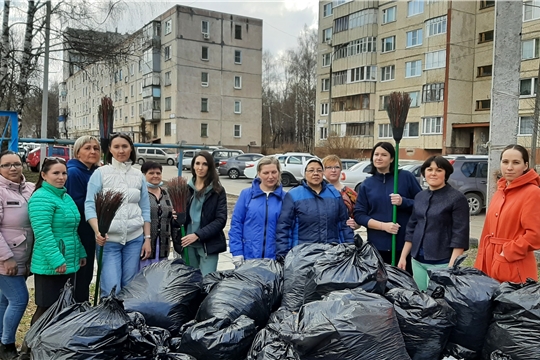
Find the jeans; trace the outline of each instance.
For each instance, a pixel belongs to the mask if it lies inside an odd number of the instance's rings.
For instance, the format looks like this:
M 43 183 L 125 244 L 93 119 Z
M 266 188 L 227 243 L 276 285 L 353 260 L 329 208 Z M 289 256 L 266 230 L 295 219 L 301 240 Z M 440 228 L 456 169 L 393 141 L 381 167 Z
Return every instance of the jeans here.
M 217 270 L 217 267 L 219 256 L 218 254 L 210 255 L 206 255 L 203 247 L 188 246 L 189 265 L 195 268 L 199 268 L 203 276 L 208 274 Z
M 428 264 L 422 263 L 412 258 L 412 263 L 413 277 L 420 291 L 424 291 L 428 289 L 429 281 L 428 270 L 441 269 L 447 268 L 449 264 Z
M 101 297 L 109 296 L 115 285 L 117 294 L 123 287 L 127 285 L 138 272 L 141 252 L 144 240 L 144 236 L 142 235 L 129 241 L 124 245 L 114 242 L 106 242 L 104 246 L 100 284 Z M 101 247 L 98 245 L 96 249 L 97 253 L 96 258 L 99 259 L 99 251 Z
M 0 275 L 0 331 L 2 344 L 11 344 L 15 343 L 16 332 L 29 300 L 28 288 L 26 287 L 25 276 L 12 276 Z

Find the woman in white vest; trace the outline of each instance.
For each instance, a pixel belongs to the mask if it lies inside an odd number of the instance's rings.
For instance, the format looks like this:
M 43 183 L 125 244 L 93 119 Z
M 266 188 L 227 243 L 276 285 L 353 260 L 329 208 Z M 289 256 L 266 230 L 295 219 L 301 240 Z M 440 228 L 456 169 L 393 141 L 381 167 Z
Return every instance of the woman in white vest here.
M 97 245 L 97 251 L 104 246 L 100 288 L 102 296 L 108 296 L 115 285 L 117 293 L 138 273 L 140 260 L 146 260 L 151 254 L 150 234 L 151 228 L 150 206 L 146 180 L 141 171 L 132 167 L 136 157 L 134 146 L 130 137 L 126 134 L 118 133 L 111 137 L 106 160 L 107 164 L 99 168 L 94 172 L 89 181 L 85 203 L 85 214 L 88 222 L 94 231 Z M 110 189 L 123 192 L 125 196 L 125 200 L 117 212 L 108 232 L 104 238 L 99 232 L 94 197 L 101 189 Z

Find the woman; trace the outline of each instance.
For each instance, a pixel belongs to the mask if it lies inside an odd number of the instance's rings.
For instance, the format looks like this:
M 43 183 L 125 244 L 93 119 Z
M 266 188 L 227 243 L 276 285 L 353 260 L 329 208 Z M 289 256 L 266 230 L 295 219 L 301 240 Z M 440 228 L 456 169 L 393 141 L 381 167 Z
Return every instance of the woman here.
M 349 218 L 346 223 L 351 229 L 355 230 L 360 227 L 355 221 L 353 217 L 353 212 L 357 197 L 357 193 L 352 189 L 344 185 L 340 182 L 342 167 L 341 159 L 335 155 L 327 155 L 322 161 L 324 168 L 324 178 L 339 191 L 346 207 L 347 207 Z
M 358 224 L 367 228 L 368 241 L 372 243 L 380 253 L 385 263 L 392 264 L 392 235 L 397 233 L 396 244 L 396 262 L 400 259 L 405 237 L 405 228 L 410 218 L 416 194 L 422 190 L 413 174 L 407 171 L 399 171 L 398 193 L 394 195 L 394 184 L 395 150 L 392 144 L 388 142 L 379 142 L 373 147 L 371 155 L 371 176 L 362 183 L 354 209 L 354 219 Z M 397 223 L 393 223 L 393 205 L 397 205 Z M 407 261 L 407 271 L 412 274 L 411 261 Z
M 77 231 L 87 255 L 87 266 L 81 267 L 75 276 L 74 289 L 74 297 L 76 301 L 81 303 L 89 300 L 89 287 L 93 278 L 95 253 L 95 238 L 92 229 L 86 220 L 84 214 L 84 203 L 86 198 L 89 179 L 95 170 L 99 165 L 101 157 L 101 149 L 98 138 L 92 136 L 86 135 L 78 138 L 75 142 L 73 149 L 73 156 L 75 157 L 67 162 L 67 167 L 68 177 L 65 185 L 67 192 L 72 198 L 77 206 L 81 219 Z
M 333 186 L 329 186 L 323 179 L 323 164 L 318 158 L 311 158 L 305 166 L 305 178 L 299 186 L 289 191 L 284 198 L 282 211 L 278 221 L 276 233 L 276 256 L 281 259 L 285 257 L 291 248 L 297 245 L 305 243 L 337 243 L 354 242 L 353 231 L 346 223 L 348 216 L 347 211 L 340 194 Z
M 151 223 L 151 252 L 150 257 L 146 260 L 140 260 L 139 270 L 150 264 L 155 263 L 168 258 L 170 250 L 173 213 L 173 208 L 168 192 L 163 188 L 162 173 L 162 167 L 159 163 L 153 162 L 145 162 L 141 168 L 142 173 L 144 174 L 147 182 L 150 203 Z
M 97 245 L 103 246 L 103 256 L 100 288 L 101 296 L 108 296 L 115 286 L 118 293 L 139 271 L 139 261 L 148 259 L 151 255 L 150 214 L 150 205 L 146 182 L 143 174 L 138 170 L 132 167 L 136 155 L 132 140 L 127 134 L 117 133 L 111 137 L 108 152 L 106 159 L 107 164 L 96 169 L 89 180 L 87 194 L 85 202 L 85 212 L 86 218 L 93 230 Z M 99 232 L 94 195 L 103 189 L 121 191 L 125 196 L 124 201 L 114 217 L 108 233 L 103 236 Z
M 192 159 L 191 166 L 192 177 L 188 183 L 190 190 L 191 196 L 187 206 L 186 215 L 187 235 L 181 238 L 182 247 L 187 248 L 190 265 L 200 269 L 203 275 L 216 271 L 219 253 L 226 251 L 226 242 L 223 230 L 227 220 L 227 202 L 225 189 L 221 186 L 212 156 L 206 151 L 202 151 Z
M 27 306 L 29 296 L 25 281 L 29 273 L 30 256 L 34 241 L 34 237 L 30 224 L 28 209 L 28 201 L 34 189 L 34 184 L 27 183 L 22 173 L 23 164 L 19 155 L 12 151 L 5 151 L 0 154 L 0 341 L 0 358 L 7 359 L 15 358 L 18 352 L 15 345 L 16 333 L 18 326 Z
M 540 250 L 540 209 L 538 205 L 540 201 L 540 176 L 533 170 L 529 169 L 529 156 L 527 150 L 520 145 L 509 145 L 502 151 L 500 165 L 502 177 L 497 183 L 497 189 L 490 202 L 486 216 L 479 246 L 477 258 L 474 266 L 500 282 L 524 283 L 528 277 L 538 281 L 537 266 L 533 250 Z
M 468 202 L 465 196 L 459 191 L 447 184 L 449 178 L 453 171 L 453 167 L 443 156 L 430 156 L 421 167 L 421 172 L 427 183 L 429 188 L 417 194 L 414 200 L 413 212 L 407 225 L 405 243 L 399 262 L 398 267 L 405 270 L 407 263 L 407 257 L 411 252 L 413 276 L 420 290 L 427 290 L 429 280 L 428 271 L 434 269 L 452 266 L 458 256 L 468 249 L 469 241 L 470 222 Z
M 229 245 L 233 258 L 233 262 L 237 268 L 244 260 L 256 258 L 275 258 L 276 225 L 280 214 L 283 200 L 286 194 L 280 183 L 281 171 L 279 162 L 276 157 L 266 156 L 259 160 L 257 167 L 257 177 L 253 180 L 251 188 L 245 189 L 241 192 L 233 212 L 229 233 Z
M 85 266 L 87 254 L 77 234 L 80 217 L 77 207 L 72 198 L 66 192 L 65 184 L 67 176 L 67 167 L 64 159 L 58 158 L 46 158 L 43 163 L 43 167 L 36 185 L 35 190 L 29 201 L 28 207 L 31 224 L 35 235 L 35 242 L 32 255 L 31 270 L 34 275 L 35 287 L 35 301 L 37 308 L 32 319 L 32 324 L 36 322 L 47 309 L 56 302 L 65 284 L 69 279 L 73 284 L 75 275 L 79 268 Z

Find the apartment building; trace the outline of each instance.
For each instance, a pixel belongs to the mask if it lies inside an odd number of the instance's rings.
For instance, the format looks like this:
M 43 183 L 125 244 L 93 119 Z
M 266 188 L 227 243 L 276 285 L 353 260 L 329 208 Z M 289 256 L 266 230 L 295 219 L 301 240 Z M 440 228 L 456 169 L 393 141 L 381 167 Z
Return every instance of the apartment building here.
M 317 146 L 323 146 L 329 135 L 348 136 L 355 140 L 361 156 L 367 157 L 373 145 L 378 141 L 393 140 L 386 107 L 392 91 L 408 92 L 412 100 L 400 152 L 402 158 L 423 159 L 430 155 L 444 153 L 486 154 L 489 131 L 492 63 L 493 59 L 494 1 L 455 1 L 433 0 L 385 1 L 320 1 L 319 22 L 317 112 L 316 134 Z M 519 142 L 530 147 L 535 90 L 538 71 L 538 48 L 540 21 L 540 0 L 524 1 L 519 124 L 518 132 Z
M 126 35 L 120 48 L 124 51 L 129 50 L 128 54 L 114 64 L 102 62 L 88 64 L 73 50 L 65 50 L 64 80 L 60 90 L 60 132 L 64 137 L 73 138 L 86 134 L 99 135 L 98 108 L 103 97 L 108 96 L 114 101 L 114 131 L 131 133 L 135 141 L 144 142 L 213 145 L 237 148 L 256 147 L 261 145 L 262 91 L 261 79 L 262 59 L 262 20 L 189 7 L 176 5 L 133 34 Z

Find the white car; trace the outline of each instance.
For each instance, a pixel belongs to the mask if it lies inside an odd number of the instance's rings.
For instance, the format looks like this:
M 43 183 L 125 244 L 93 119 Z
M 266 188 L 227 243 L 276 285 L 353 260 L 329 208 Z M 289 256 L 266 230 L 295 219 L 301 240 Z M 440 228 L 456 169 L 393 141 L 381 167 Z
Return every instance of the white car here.
M 371 176 L 370 172 L 372 167 L 370 161 L 362 161 L 347 170 L 343 170 L 341 174 L 341 182 L 342 184 L 351 188 L 358 192 L 361 183 Z
M 279 154 L 272 155 L 277 157 L 280 163 L 282 172 L 281 177 L 281 184 L 285 187 L 298 183 L 303 179 L 303 170 L 308 160 L 315 157 L 314 155 L 307 153 L 291 153 Z M 254 166 L 244 171 L 244 175 L 249 179 L 253 179 L 256 177 L 258 161 L 254 165 Z

